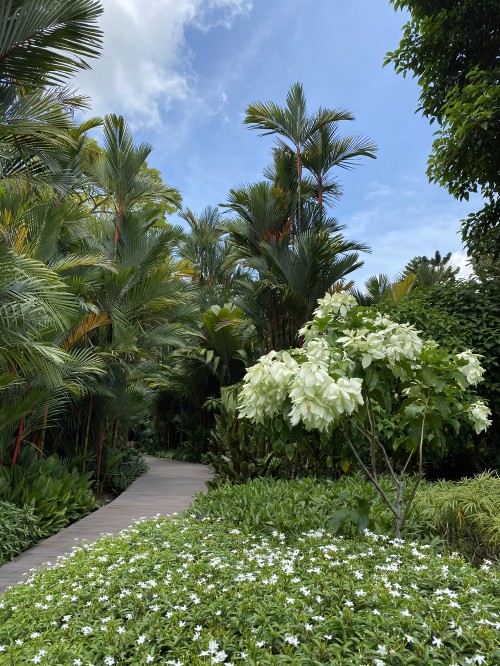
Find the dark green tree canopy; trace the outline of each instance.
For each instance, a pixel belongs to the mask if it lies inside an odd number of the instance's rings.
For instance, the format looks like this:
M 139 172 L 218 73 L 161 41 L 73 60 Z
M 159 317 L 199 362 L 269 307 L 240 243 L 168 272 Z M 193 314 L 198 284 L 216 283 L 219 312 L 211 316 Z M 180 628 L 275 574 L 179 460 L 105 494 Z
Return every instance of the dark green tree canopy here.
M 398 48 L 387 55 L 386 62 L 394 64 L 396 71 L 405 75 L 410 72 L 417 78 L 421 89 L 419 110 L 428 118 L 439 123 L 427 172 L 430 180 L 446 187 L 453 196 L 467 200 L 471 192 L 480 192 L 485 198 L 485 208 L 467 218 L 463 226 L 463 236 L 471 253 L 477 255 L 488 249 L 500 253 L 500 155 L 498 148 L 500 140 L 500 6 L 497 0 L 390 0 L 396 9 L 406 9 L 412 14 L 404 29 L 403 36 Z

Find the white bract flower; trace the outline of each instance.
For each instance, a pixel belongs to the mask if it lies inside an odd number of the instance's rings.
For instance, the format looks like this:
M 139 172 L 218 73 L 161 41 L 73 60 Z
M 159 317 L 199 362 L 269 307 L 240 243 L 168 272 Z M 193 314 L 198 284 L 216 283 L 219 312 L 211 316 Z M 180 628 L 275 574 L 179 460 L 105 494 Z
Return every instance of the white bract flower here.
M 305 345 L 304 350 L 308 359 L 313 360 L 322 361 L 329 364 L 330 358 L 330 354 L 329 347 L 327 341 L 323 338 L 314 338 Z
M 344 413 L 351 414 L 357 406 L 363 404 L 363 399 L 361 394 L 362 380 L 358 378 L 351 379 L 342 377 L 335 381 L 329 374 L 327 365 L 320 361 L 308 361 L 300 365 L 290 389 L 290 396 L 292 403 L 292 408 L 290 415 L 292 426 L 302 422 L 308 430 L 315 428 L 321 431 L 327 430 Z
M 462 360 L 466 363 L 460 367 L 460 371 L 465 377 L 468 383 L 472 385 L 476 385 L 483 380 L 484 369 L 479 362 L 479 356 L 475 354 L 469 349 L 456 355 L 458 359 Z
M 361 354 L 362 367 L 366 369 L 375 359 L 380 360 L 384 358 L 386 354 L 383 345 L 384 343 L 383 338 L 379 333 L 370 332 L 366 329 L 361 329 L 357 331 L 353 330 L 348 331 L 344 331 L 344 337 L 339 338 L 338 342 L 343 345 L 346 350 Z
M 272 417 L 281 410 L 283 403 L 287 396 L 289 383 L 298 365 L 296 361 L 285 351 L 280 355 L 274 351 L 262 357 L 255 365 L 248 369 L 244 379 L 244 386 L 239 397 L 240 416 L 254 420 L 262 423 L 266 417 Z
M 482 401 L 478 401 L 471 405 L 469 409 L 469 416 L 474 426 L 475 430 L 477 434 L 485 430 L 490 426 L 492 422 L 490 418 L 491 412 L 489 408 Z
M 356 300 L 350 293 L 344 291 L 331 294 L 327 292 L 322 299 L 318 299 L 318 306 L 314 313 L 314 317 L 319 318 L 327 317 L 333 315 L 340 315 L 340 317 L 345 317 L 348 311 L 355 307 L 358 304 Z
M 396 362 L 406 359 L 415 360 L 422 352 L 423 342 L 412 325 L 396 323 L 384 318 L 376 318 L 372 323 L 380 328 L 374 332 L 366 328 L 344 331 L 344 336 L 337 340 L 346 350 L 361 356 L 362 367 L 367 368 L 375 360 L 387 359 L 389 365 L 393 366 Z

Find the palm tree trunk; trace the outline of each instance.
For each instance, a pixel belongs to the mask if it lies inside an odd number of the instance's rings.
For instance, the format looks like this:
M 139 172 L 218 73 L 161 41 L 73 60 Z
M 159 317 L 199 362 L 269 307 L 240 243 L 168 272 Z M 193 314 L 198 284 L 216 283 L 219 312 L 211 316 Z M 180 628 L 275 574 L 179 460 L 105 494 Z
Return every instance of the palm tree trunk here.
M 116 449 L 117 443 L 118 434 L 119 428 L 119 418 L 116 418 L 114 427 L 113 442 L 113 449 Z
M 93 396 L 91 396 L 89 403 L 89 407 L 88 411 L 86 428 L 84 442 L 83 456 L 84 456 L 82 468 L 82 471 L 85 472 L 86 466 L 86 461 L 88 446 L 88 442 L 91 418 L 93 406 Z
M 42 429 L 40 443 L 40 453 L 43 454 L 44 450 L 46 433 L 48 416 L 49 404 L 47 400 L 44 410 Z
M 298 178 L 298 191 L 297 214 L 297 232 L 300 233 L 301 229 L 301 178 L 302 170 L 301 155 L 300 146 L 301 145 L 297 144 L 296 149 L 297 172 Z
M 319 174 L 318 177 L 318 201 L 320 213 L 320 221 L 322 224 L 323 220 L 323 183 L 321 174 Z
M 271 344 L 272 350 L 276 350 L 279 326 L 278 315 L 278 307 L 276 295 L 273 290 L 273 321 L 271 325 Z
M 22 418 L 20 422 L 18 427 L 18 431 L 16 441 L 12 458 L 11 466 L 13 467 L 16 465 L 20 450 L 24 426 L 24 418 Z

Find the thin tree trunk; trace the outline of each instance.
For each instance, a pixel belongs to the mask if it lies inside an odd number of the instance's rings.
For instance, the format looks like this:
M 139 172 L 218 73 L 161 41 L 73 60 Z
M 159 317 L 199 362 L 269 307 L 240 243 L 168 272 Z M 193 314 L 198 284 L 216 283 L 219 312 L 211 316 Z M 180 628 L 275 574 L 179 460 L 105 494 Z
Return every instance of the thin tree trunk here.
M 97 460 L 96 479 L 99 483 L 100 476 L 102 457 L 104 438 L 105 432 L 103 427 L 101 424 L 100 432 L 98 452 Z
M 297 171 L 298 179 L 298 186 L 297 191 L 298 191 L 297 214 L 297 230 L 299 234 L 301 230 L 301 175 L 302 171 L 301 156 L 300 145 L 296 145 L 296 150 Z
M 44 410 L 42 429 L 40 444 L 40 453 L 43 454 L 44 452 L 46 433 L 48 416 L 49 404 L 47 400 Z
M 318 177 L 318 201 L 320 213 L 320 218 L 321 224 L 323 221 L 323 183 L 321 173 Z
M 276 295 L 273 290 L 273 320 L 271 336 L 271 345 L 273 350 L 276 350 L 277 346 L 279 325 L 278 320 L 278 307 Z
M 114 431 L 113 438 L 113 449 L 116 449 L 117 443 L 118 434 L 119 426 L 119 421 L 118 416 L 115 421 Z
M 18 427 L 18 431 L 16 441 L 12 458 L 11 466 L 13 467 L 16 465 L 20 450 L 24 426 L 24 418 L 22 418 L 20 422 Z
M 84 456 L 82 469 L 85 473 L 86 466 L 86 462 L 88 447 L 88 442 L 91 418 L 93 406 L 93 396 L 91 396 L 89 403 L 89 407 L 88 411 L 86 428 L 84 440 L 83 456 Z

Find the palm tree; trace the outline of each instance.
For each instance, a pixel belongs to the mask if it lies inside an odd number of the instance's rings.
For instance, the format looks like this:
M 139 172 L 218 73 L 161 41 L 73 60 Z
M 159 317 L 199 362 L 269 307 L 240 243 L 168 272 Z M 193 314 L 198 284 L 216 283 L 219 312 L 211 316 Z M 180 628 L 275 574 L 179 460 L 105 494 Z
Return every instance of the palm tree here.
M 181 217 L 189 224 L 189 231 L 182 240 L 179 247 L 179 254 L 182 260 L 179 266 L 179 274 L 197 286 L 197 296 L 202 312 L 216 304 L 220 306 L 231 300 L 231 287 L 237 273 L 230 260 L 230 244 L 228 243 L 225 226 L 218 208 L 208 207 L 198 216 L 188 209 L 181 213 Z
M 399 302 L 409 295 L 416 283 L 416 278 L 415 274 L 411 273 L 405 276 L 401 276 L 393 281 L 385 274 L 381 274 L 368 278 L 365 283 L 365 291 L 363 292 L 353 287 L 350 291 L 360 305 L 368 306 L 374 304 L 389 301 Z
M 135 209 L 142 206 L 142 212 L 145 213 L 145 203 L 165 202 L 176 206 L 180 205 L 181 199 L 178 191 L 159 182 L 147 171 L 143 168 L 152 149 L 151 145 L 143 143 L 135 147 L 130 130 L 123 118 L 115 115 L 109 115 L 104 118 L 104 149 L 89 166 L 89 178 L 107 194 L 111 213 L 114 219 L 115 230 L 114 237 L 114 249 L 116 255 L 126 215 L 133 215 Z M 149 228 L 158 222 L 158 210 L 152 205 L 148 210 L 149 221 L 145 221 Z
M 415 286 L 426 287 L 430 287 L 440 283 L 455 280 L 460 269 L 449 263 L 452 255 L 451 251 L 443 257 L 438 249 L 433 257 L 421 256 L 415 257 L 407 263 L 402 273 L 402 278 L 413 273 L 416 277 Z
M 65 82 L 69 76 L 81 69 L 89 69 L 89 64 L 81 58 L 92 58 L 99 56 L 103 35 L 96 22 L 103 11 L 101 3 L 97 0 L 73 0 L 69 3 L 64 0 L 8 0 L 4 5 L 0 14 L 0 83 L 32 87 L 59 86 Z
M 273 348 L 284 348 L 294 346 L 298 343 L 297 332 L 311 316 L 319 298 L 363 264 L 358 253 L 368 249 L 365 245 L 344 239 L 339 227 L 336 234 L 312 229 L 304 232 L 292 244 L 280 242 L 273 239 L 268 243 L 261 243 L 261 256 L 255 258 L 251 265 L 258 273 L 261 286 L 267 288 L 272 296 L 273 310 L 268 320 L 269 332 Z
M 86 58 L 96 57 L 100 51 L 102 35 L 97 23 L 103 7 L 97 0 L 44 0 L 36 3 L 31 0 L 10 0 L 2 4 L 0 19 L 0 177 L 28 177 L 35 182 L 51 174 L 60 187 L 68 187 L 66 176 L 57 161 L 58 149 L 73 142 L 69 133 L 71 126 L 69 110 L 85 104 L 84 99 L 61 87 L 75 71 L 89 67 Z
M 226 229 L 232 242 L 234 258 L 243 259 L 259 255 L 261 243 L 268 241 L 272 238 L 290 238 L 291 224 L 287 202 L 281 195 L 281 191 L 277 189 L 269 182 L 263 181 L 262 182 L 230 190 L 227 204 L 223 205 L 238 216 L 226 222 Z
M 339 136 L 338 123 L 334 122 L 321 127 L 309 137 L 305 145 L 302 158 L 304 167 L 312 173 L 316 182 L 318 203 L 322 215 L 324 194 L 333 191 L 339 196 L 340 192 L 340 187 L 336 181 L 328 179 L 332 169 L 336 167 L 350 170 L 357 164 L 360 157 L 376 158 L 377 145 L 372 141 L 361 135 L 349 135 L 343 137 Z
M 304 148 L 318 130 L 322 128 L 342 120 L 353 120 L 352 114 L 345 110 L 332 110 L 320 108 L 313 116 L 308 114 L 306 101 L 302 85 L 297 83 L 292 86 L 287 94 L 286 107 L 281 107 L 272 102 L 254 102 L 248 106 L 244 123 L 254 128 L 262 130 L 264 135 L 271 134 L 278 134 L 277 145 L 285 150 L 292 150 L 295 156 L 297 179 L 297 230 L 301 231 L 301 189 L 303 158 L 302 157 Z

